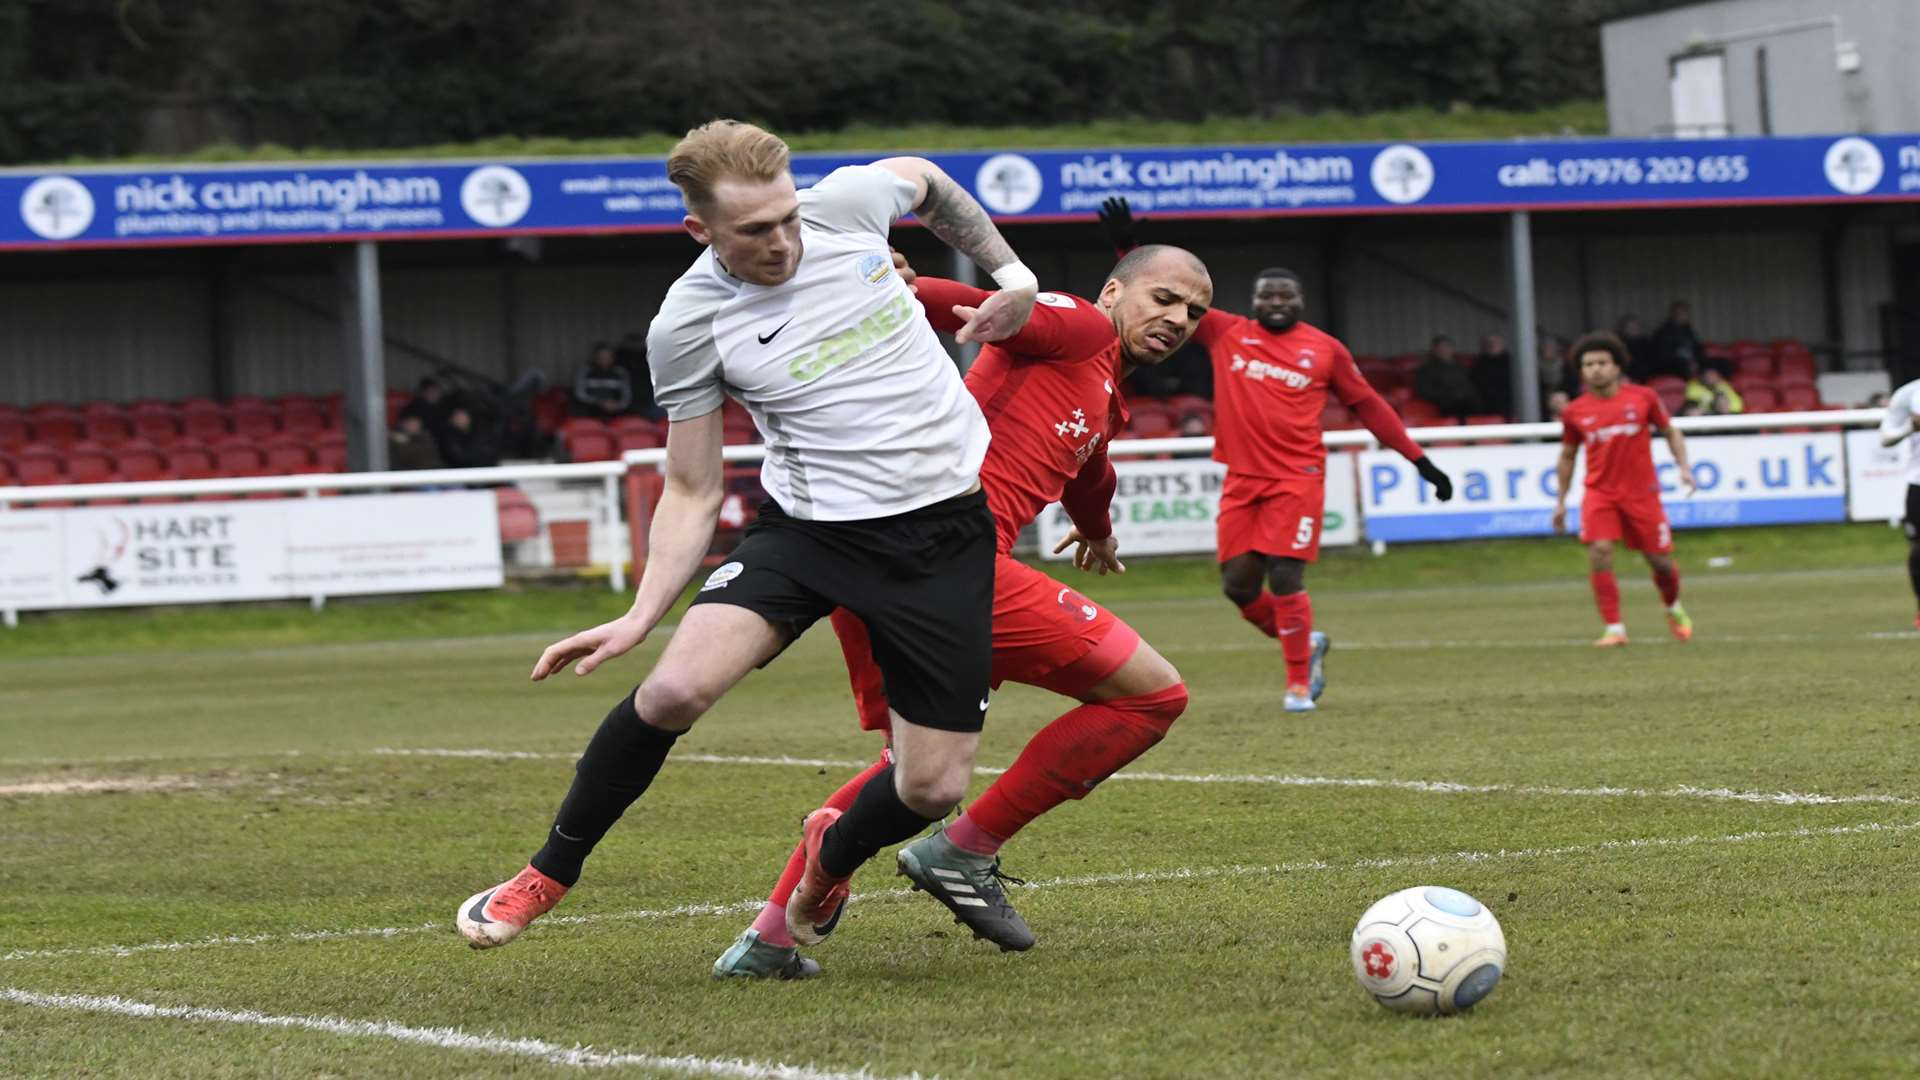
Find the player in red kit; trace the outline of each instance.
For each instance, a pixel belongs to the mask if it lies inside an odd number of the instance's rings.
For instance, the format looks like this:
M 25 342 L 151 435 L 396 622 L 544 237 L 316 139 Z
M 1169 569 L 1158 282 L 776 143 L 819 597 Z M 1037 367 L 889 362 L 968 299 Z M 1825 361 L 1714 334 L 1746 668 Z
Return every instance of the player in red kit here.
M 1250 623 L 1280 642 L 1287 674 L 1283 708 L 1289 712 L 1312 711 L 1325 687 L 1324 658 L 1330 643 L 1326 635 L 1313 629 L 1312 606 L 1304 584 L 1306 566 L 1317 559 L 1324 508 L 1326 456 L 1320 420 L 1330 392 L 1382 443 L 1407 457 L 1444 503 L 1452 497 L 1452 482 L 1412 440 L 1394 410 L 1364 381 L 1347 349 L 1337 339 L 1302 321 L 1305 305 L 1301 281 L 1291 270 L 1262 270 L 1254 281 L 1251 318 L 1210 310 L 1192 336 L 1211 357 L 1215 398 L 1214 459 L 1228 466 L 1217 519 L 1217 550 L 1224 592 Z M 1133 246 L 1134 221 L 1124 198 L 1106 202 L 1099 216 L 1117 250 Z
M 1559 494 L 1552 524 L 1557 533 L 1565 532 L 1568 490 L 1581 447 L 1587 450 L 1579 539 L 1588 546 L 1591 584 L 1605 628 L 1595 647 L 1623 647 L 1629 640 L 1620 612 L 1620 593 L 1612 568 L 1613 547 L 1618 541 L 1644 554 L 1664 604 L 1671 634 L 1680 641 L 1691 640 L 1693 624 L 1680 602 L 1680 580 L 1672 555 L 1672 532 L 1659 498 L 1660 491 L 1651 451 L 1651 433 L 1662 431 L 1674 456 L 1680 488 L 1689 496 L 1695 490 L 1685 443 L 1657 394 L 1643 386 L 1622 381 L 1628 351 L 1613 334 L 1598 332 L 1579 338 L 1569 351 L 1579 365 L 1586 392 L 1568 404 L 1562 415 L 1563 444 L 1557 470 Z
M 1118 383 L 1135 365 L 1161 362 L 1183 345 L 1211 302 L 1211 281 L 1199 259 L 1176 247 L 1142 247 L 1118 262 L 1095 303 L 1060 293 L 1041 293 L 1033 317 L 1018 335 L 983 349 L 965 378 L 994 434 L 980 476 L 998 529 L 991 682 L 1014 681 L 1045 688 L 1081 702 L 1037 733 L 1012 765 L 954 822 L 900 850 L 899 870 L 980 936 L 1008 950 L 1028 949 L 1035 939 L 1000 887 L 997 851 L 1021 827 L 1065 800 L 1084 798 L 1097 784 L 1160 741 L 1188 701 L 1178 670 L 1107 609 L 1010 555 L 1016 538 L 1051 502 L 1060 502 L 1076 526 L 1056 551 L 1075 545 L 1075 565 L 1099 573 L 1124 572 L 1108 515 L 1117 480 L 1105 448 L 1126 420 Z M 815 873 L 810 835 L 795 851 L 760 916 L 714 964 L 715 976 L 805 978 L 819 967 L 796 950 L 831 933 L 844 904 L 844 887 L 808 890 Z M 832 617 L 847 661 L 862 728 L 887 732 L 892 722 L 886 692 L 860 620 L 843 610 Z M 930 323 L 950 333 L 990 294 L 959 283 L 920 276 L 914 283 Z M 826 804 L 828 811 L 851 804 L 861 787 L 889 761 L 884 750 L 880 760 L 844 785 Z M 817 905 L 796 930 L 794 911 L 804 904 Z

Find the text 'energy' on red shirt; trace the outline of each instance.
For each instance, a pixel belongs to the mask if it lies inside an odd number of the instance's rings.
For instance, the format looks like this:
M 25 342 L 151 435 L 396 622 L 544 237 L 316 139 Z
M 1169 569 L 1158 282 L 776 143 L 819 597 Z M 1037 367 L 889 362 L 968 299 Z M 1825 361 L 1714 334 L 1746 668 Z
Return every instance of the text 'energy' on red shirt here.
M 1208 349 L 1212 361 L 1216 410 L 1213 457 L 1238 474 L 1274 478 L 1324 474 L 1326 456 L 1321 419 L 1329 392 L 1349 408 L 1378 395 L 1366 384 L 1346 346 L 1332 336 L 1302 321 L 1277 334 L 1266 329 L 1255 319 L 1212 310 L 1201 320 L 1193 339 Z M 1409 458 L 1420 455 L 1408 440 Z
M 1020 531 L 1054 501 L 1060 501 L 1083 534 L 1093 540 L 1112 534 L 1106 517 L 1115 483 L 1105 447 L 1124 426 L 1127 412 L 1117 386 L 1121 377 L 1121 349 L 1109 316 L 1087 300 L 1061 293 L 1040 292 L 1029 321 L 1019 333 L 1004 341 L 984 345 L 964 378 L 986 418 L 992 438 L 979 474 L 997 527 L 1000 552 L 1009 552 Z M 922 276 L 917 281 L 918 296 L 935 328 L 950 332 L 962 323 L 951 312 L 953 305 L 978 306 L 991 294 L 956 282 Z
M 1587 490 L 1623 500 L 1658 493 L 1658 483 L 1651 451 L 1651 432 L 1668 428 L 1672 420 L 1657 394 L 1643 385 L 1621 383 L 1613 396 L 1603 398 L 1588 392 L 1570 402 L 1562 414 L 1563 442 L 1585 446 L 1585 485 Z

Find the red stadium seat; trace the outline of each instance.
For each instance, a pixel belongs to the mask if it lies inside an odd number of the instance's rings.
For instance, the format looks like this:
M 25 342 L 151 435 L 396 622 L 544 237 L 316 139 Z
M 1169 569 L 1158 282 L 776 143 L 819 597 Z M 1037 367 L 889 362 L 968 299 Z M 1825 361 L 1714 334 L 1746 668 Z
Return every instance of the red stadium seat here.
M 1818 365 L 1810 354 L 1791 354 L 1778 357 L 1777 363 L 1779 381 L 1783 383 L 1792 382 L 1812 384 L 1818 376 Z
M 1649 379 L 1646 385 L 1657 394 L 1664 394 L 1671 391 L 1677 391 L 1684 395 L 1688 380 L 1676 376 L 1668 375 L 1660 375 Z
M 501 543 L 517 543 L 533 538 L 540 533 L 540 517 L 537 509 L 524 493 L 512 486 L 493 488 L 498 508 L 500 536 Z
M 257 406 L 236 406 L 231 415 L 232 432 L 237 436 L 257 440 L 269 439 L 280 432 L 277 416 L 263 405 Z
M 630 431 L 645 431 L 661 434 L 659 427 L 653 420 L 642 416 L 617 416 L 605 422 L 605 426 L 615 433 L 622 433 Z
M 611 460 L 619 456 L 612 433 L 596 422 L 588 421 L 591 427 L 570 422 L 568 430 L 563 432 L 562 439 L 572 461 L 579 462 Z
M 22 416 L 0 414 L 0 450 L 11 450 L 25 445 L 31 441 L 31 430 L 26 420 Z
M 216 408 L 211 409 L 196 407 L 191 409 L 183 408 L 180 414 L 180 427 L 182 434 L 193 439 L 209 443 L 220 440 L 232 433 L 226 414 Z
M 1771 386 L 1755 385 L 1749 388 L 1741 390 L 1745 413 L 1765 413 L 1779 411 L 1780 401 L 1777 393 Z
M 658 432 L 651 427 L 622 430 L 614 432 L 617 454 L 623 454 L 629 450 L 652 449 L 664 446 L 664 441 Z
M 344 440 L 337 442 L 323 441 L 315 447 L 316 464 L 315 471 L 323 473 L 344 473 L 349 471 L 349 453 Z
M 253 442 L 238 438 L 234 438 L 216 444 L 211 448 L 214 466 L 220 476 L 229 477 L 242 477 L 262 475 L 265 471 L 261 454 Z
M 1381 391 L 1383 398 L 1398 411 L 1404 412 L 1405 408 L 1416 399 L 1410 385 L 1400 385 Z
M 271 411 L 271 405 L 266 398 L 254 395 L 235 395 L 225 404 L 229 410 L 234 411 L 245 409 L 254 409 Z
M 18 450 L 13 456 L 13 468 L 19 483 L 23 485 L 44 485 L 65 483 L 65 476 L 60 453 L 53 448 L 42 444 L 29 444 Z
M 281 475 L 293 475 L 311 472 L 314 464 L 313 454 L 307 443 L 293 439 L 279 438 L 266 443 L 263 454 L 264 467 L 269 473 Z
M 133 439 L 150 441 L 156 444 L 163 444 L 171 441 L 179 435 L 179 425 L 171 411 L 164 412 L 152 411 L 136 411 L 131 416 L 131 435 Z
M 1171 437 L 1178 434 L 1178 428 L 1172 417 L 1162 409 L 1140 409 L 1133 412 L 1129 420 L 1124 437 L 1131 438 L 1158 438 Z
M 134 440 L 123 444 L 114 451 L 114 470 L 124 479 L 130 481 L 149 481 L 165 479 L 171 477 L 165 458 L 152 443 L 141 440 Z
M 10 486 L 16 483 L 16 476 L 13 461 L 10 455 L 0 453 L 0 486 Z
M 1508 418 L 1504 415 L 1492 414 L 1482 414 L 1467 417 L 1465 423 L 1470 426 L 1481 425 L 1498 425 L 1507 423 Z
M 83 433 L 83 423 L 80 416 L 62 407 L 46 409 L 37 406 L 29 413 L 33 442 L 58 447 L 64 447 L 80 440 Z
M 1810 385 L 1797 384 L 1783 387 L 1779 393 L 1781 407 L 1787 411 L 1816 411 L 1822 409 L 1822 403 L 1816 388 Z
M 749 422 L 728 424 L 723 427 L 723 440 L 726 445 L 751 445 L 759 441 L 759 433 L 755 426 Z
M 328 414 L 322 406 L 315 404 L 302 404 L 283 410 L 281 417 L 281 427 L 284 433 L 311 436 L 329 429 L 333 424 Z
M 78 442 L 68 448 L 65 463 L 65 472 L 71 483 L 103 483 L 117 479 L 114 467 L 114 459 L 106 447 L 98 443 L 88 442 Z
M 83 417 L 82 438 L 87 441 L 108 445 L 117 445 L 132 437 L 133 433 L 132 421 L 126 412 L 91 412 Z
M 1352 418 L 1345 407 L 1336 401 L 1329 400 L 1321 415 L 1321 424 L 1323 429 L 1330 430 L 1338 429 Z
M 1411 398 L 1399 407 L 1400 415 L 1407 423 L 1431 426 L 1431 422 L 1437 420 L 1440 415 L 1439 409 L 1419 398 Z
M 1213 410 L 1214 404 L 1210 399 L 1196 394 L 1175 394 L 1166 399 L 1166 405 L 1176 417 L 1185 417 L 1189 412 L 1204 411 L 1210 414 Z
M 1774 359 L 1769 353 L 1746 353 L 1738 356 L 1735 362 L 1734 374 L 1739 377 L 1769 379 L 1774 375 Z
M 179 479 L 202 479 L 213 478 L 219 475 L 211 450 L 203 446 L 189 444 L 176 446 L 165 453 L 166 470 Z

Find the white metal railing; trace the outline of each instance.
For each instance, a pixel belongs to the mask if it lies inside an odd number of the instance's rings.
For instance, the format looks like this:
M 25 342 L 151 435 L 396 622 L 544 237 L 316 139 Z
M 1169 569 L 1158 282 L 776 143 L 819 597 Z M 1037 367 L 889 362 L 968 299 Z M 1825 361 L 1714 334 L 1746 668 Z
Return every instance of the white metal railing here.
M 1684 434 L 1699 434 L 1797 427 L 1851 427 L 1877 425 L 1885 414 L 1882 408 L 1676 417 L 1673 425 Z M 1558 440 L 1564 428 L 1557 422 L 1411 428 L 1408 434 L 1422 446 L 1495 440 Z M 1215 444 L 1211 435 L 1168 438 L 1118 439 L 1107 446 L 1110 457 L 1125 457 L 1209 453 Z M 1378 440 L 1366 429 L 1325 432 L 1322 441 L 1330 450 L 1378 446 Z M 626 451 L 622 460 L 630 467 L 659 466 L 665 462 L 665 448 Z M 737 445 L 724 448 L 724 460 L 731 463 L 761 461 L 764 457 L 764 445 Z

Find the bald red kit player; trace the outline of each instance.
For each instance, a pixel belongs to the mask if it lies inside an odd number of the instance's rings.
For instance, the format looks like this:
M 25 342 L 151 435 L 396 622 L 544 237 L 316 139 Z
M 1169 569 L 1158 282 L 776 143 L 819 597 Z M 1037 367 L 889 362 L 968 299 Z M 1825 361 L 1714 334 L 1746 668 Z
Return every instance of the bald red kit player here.
M 900 870 L 982 937 L 1013 951 L 1031 946 L 1034 937 L 999 887 L 997 849 L 1023 826 L 1062 801 L 1079 798 L 1159 741 L 1186 706 L 1187 692 L 1178 672 L 1126 623 L 1076 591 L 1010 556 L 1018 533 L 1051 503 L 1060 502 L 1076 526 L 1059 548 L 1076 545 L 1075 564 L 1084 570 L 1124 572 L 1108 515 L 1116 480 L 1105 448 L 1127 417 L 1118 384 L 1133 365 L 1159 363 L 1183 345 L 1211 303 L 1212 283 L 1199 259 L 1176 247 L 1145 247 L 1120 260 L 1096 302 L 1058 293 L 1040 293 L 1034 316 L 1018 335 L 983 349 L 965 378 L 994 434 L 980 475 L 997 527 L 992 682 L 1015 681 L 1045 688 L 1082 702 L 1036 734 L 1013 765 L 950 825 L 899 851 Z M 813 870 L 809 843 L 802 842 L 758 919 L 715 964 L 715 975 L 796 978 L 817 974 L 818 964 L 797 955 L 797 946 L 825 937 L 839 917 L 839 897 L 818 912 L 811 936 L 788 935 L 787 907 L 804 902 Z M 848 663 L 863 729 L 887 731 L 892 723 L 886 693 L 859 620 L 842 611 L 832 619 Z M 935 328 L 952 331 L 991 294 L 958 283 L 923 277 L 915 281 L 920 300 Z M 843 786 L 827 803 L 829 810 L 850 805 L 867 779 L 886 765 L 882 760 Z
M 1228 466 L 1217 522 L 1217 550 L 1224 593 L 1250 623 L 1280 642 L 1287 672 L 1283 709 L 1290 712 L 1312 711 L 1325 685 L 1323 660 L 1330 641 L 1314 629 L 1311 603 L 1304 584 L 1306 566 L 1317 559 L 1324 508 L 1326 458 L 1320 419 L 1330 394 L 1344 404 L 1380 442 L 1410 460 L 1444 503 L 1452 497 L 1452 482 L 1412 440 L 1394 410 L 1364 380 L 1344 344 L 1302 320 L 1306 304 L 1300 280 L 1292 271 L 1276 268 L 1261 271 L 1254 283 L 1251 318 L 1210 310 L 1192 337 L 1209 351 L 1215 396 L 1214 459 Z M 1099 216 L 1117 250 L 1133 248 L 1135 222 L 1124 198 L 1108 200 Z

